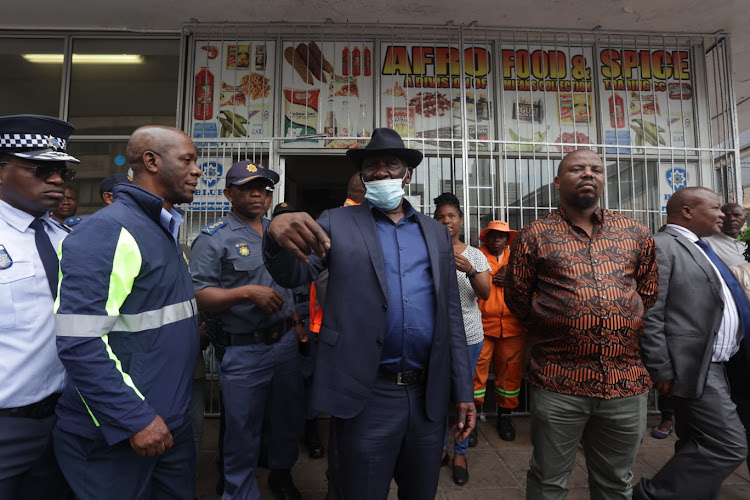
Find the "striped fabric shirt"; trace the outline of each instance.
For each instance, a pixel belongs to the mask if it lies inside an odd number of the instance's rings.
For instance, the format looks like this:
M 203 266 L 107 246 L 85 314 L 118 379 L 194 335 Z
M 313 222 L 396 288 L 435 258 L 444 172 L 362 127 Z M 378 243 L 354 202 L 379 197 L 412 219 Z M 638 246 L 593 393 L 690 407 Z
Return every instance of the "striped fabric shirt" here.
M 528 379 L 533 386 L 559 393 L 609 399 L 639 395 L 650 388 L 651 380 L 643 363 L 639 341 L 643 331 L 643 314 L 657 301 L 658 275 L 654 239 L 647 228 L 629 217 L 601 208 L 595 211 L 596 220 L 591 237 L 579 227 L 573 225 L 561 207 L 544 217 L 527 225 L 518 233 L 513 241 L 505 285 L 505 301 L 509 308 L 527 327 L 532 339 L 532 347 Z
M 740 322 L 736 304 L 734 300 L 733 296 L 721 274 L 712 261 L 706 255 L 706 259 L 710 264 L 720 281 L 725 305 L 723 313 L 722 321 L 718 330 L 712 353 L 712 362 L 724 362 L 728 361 L 730 357 L 738 351 L 741 338 Z M 667 226 L 679 232 L 692 242 L 696 243 L 699 239 L 693 232 L 686 228 L 675 224 L 670 224 Z M 704 256 L 705 252 L 698 246 Z

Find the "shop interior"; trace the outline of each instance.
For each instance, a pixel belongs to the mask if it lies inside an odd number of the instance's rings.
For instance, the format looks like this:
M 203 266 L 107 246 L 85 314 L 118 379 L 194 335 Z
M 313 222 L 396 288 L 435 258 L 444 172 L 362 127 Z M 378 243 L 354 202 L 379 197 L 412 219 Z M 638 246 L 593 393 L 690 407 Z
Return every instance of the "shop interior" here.
M 347 185 L 350 178 L 357 170 L 344 155 L 287 155 L 285 159 L 285 191 L 283 200 L 290 203 L 299 210 L 309 212 L 315 219 L 324 210 L 341 206 L 345 202 Z

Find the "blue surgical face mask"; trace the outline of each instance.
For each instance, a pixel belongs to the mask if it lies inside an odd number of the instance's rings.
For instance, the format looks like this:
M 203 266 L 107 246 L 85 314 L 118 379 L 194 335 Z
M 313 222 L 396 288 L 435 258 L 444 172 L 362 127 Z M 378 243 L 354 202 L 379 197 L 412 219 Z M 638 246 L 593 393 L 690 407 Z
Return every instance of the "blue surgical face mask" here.
M 372 181 L 363 181 L 366 190 L 364 198 L 380 209 L 387 212 L 396 208 L 405 194 L 403 187 L 403 182 L 408 174 L 408 169 L 403 178 L 398 178 L 394 179 L 390 178 Z

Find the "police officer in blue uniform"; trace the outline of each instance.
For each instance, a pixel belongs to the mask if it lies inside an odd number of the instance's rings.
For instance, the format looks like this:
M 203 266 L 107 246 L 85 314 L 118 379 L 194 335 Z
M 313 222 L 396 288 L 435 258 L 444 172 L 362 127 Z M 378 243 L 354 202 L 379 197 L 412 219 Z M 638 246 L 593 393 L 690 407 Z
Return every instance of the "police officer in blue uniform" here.
M 191 254 L 191 266 L 197 304 L 202 310 L 219 313 L 222 321 L 226 348 L 220 366 L 220 383 L 223 395 L 226 425 L 224 448 L 225 499 L 261 499 L 256 476 L 264 412 L 268 414 L 268 448 L 269 486 L 277 498 L 300 499 L 300 494 L 292 482 L 291 469 L 297 459 L 299 438 L 302 427 L 302 380 L 300 374 L 299 342 L 293 325 L 294 305 L 291 291 L 277 285 L 265 268 L 262 257 L 262 233 L 270 221 L 263 216 L 272 187 L 279 179 L 277 174 L 247 161 L 234 164 L 227 174 L 224 194 L 232 205 L 231 213 L 204 227 L 193 243 Z
M 73 228 L 82 222 L 83 218 L 76 215 L 78 204 L 78 196 L 76 190 L 71 185 L 66 185 L 65 188 L 64 198 L 58 207 L 50 213 L 53 219 L 71 229 Z
M 113 202 L 113 189 L 116 184 L 132 184 L 132 178 L 124 173 L 114 173 L 102 180 L 99 187 L 99 194 L 105 207 L 109 205 Z
M 66 162 L 80 162 L 65 152 L 66 141 L 74 129 L 71 124 L 51 117 L 32 115 L 0 116 L 0 360 L 0 487 L 0 499 L 65 498 L 69 491 L 51 449 L 51 434 L 56 420 L 54 409 L 65 382 L 65 371 L 56 353 L 53 303 L 57 292 L 58 264 L 55 250 L 68 231 L 48 214 L 62 202 L 66 183 L 73 179 L 76 171 L 67 167 Z

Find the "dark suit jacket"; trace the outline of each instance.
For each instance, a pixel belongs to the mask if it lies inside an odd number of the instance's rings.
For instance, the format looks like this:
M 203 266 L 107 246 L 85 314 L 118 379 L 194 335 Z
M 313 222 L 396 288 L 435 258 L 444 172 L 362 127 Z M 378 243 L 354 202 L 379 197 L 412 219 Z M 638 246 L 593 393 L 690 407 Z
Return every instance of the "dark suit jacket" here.
M 312 254 L 310 265 L 298 261 L 287 251 L 280 248 L 267 232 L 264 238 L 264 261 L 278 285 L 291 288 L 313 281 L 322 269 L 329 269 L 328 284 L 318 348 L 311 403 L 314 408 L 340 418 L 352 418 L 363 410 L 377 375 L 386 328 L 387 299 L 384 260 L 393 256 L 383 255 L 375 220 L 367 203 L 358 206 L 333 209 L 323 213 L 317 221 L 331 238 L 331 247 L 324 260 Z M 427 416 L 434 421 L 445 417 L 451 396 L 454 402 L 473 402 L 472 380 L 457 284 L 454 254 L 449 234 L 445 227 L 425 215 L 417 213 L 417 220 L 425 240 L 429 255 L 437 301 L 435 330 L 427 370 L 426 395 Z
M 672 228 L 667 228 L 655 236 L 659 274 L 659 286 L 657 303 L 644 316 L 644 332 L 641 342 L 645 364 L 654 382 L 675 379 L 673 395 L 685 398 L 701 398 L 703 391 L 717 333 L 722 320 L 724 304 L 720 280 L 704 253 L 698 246 Z

